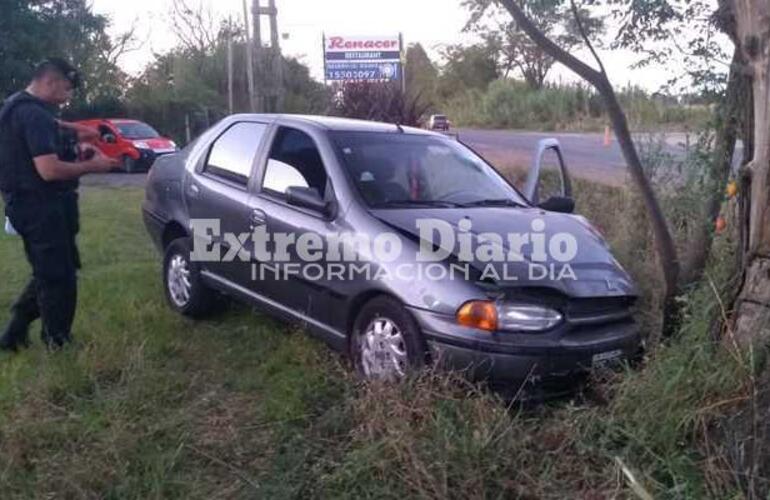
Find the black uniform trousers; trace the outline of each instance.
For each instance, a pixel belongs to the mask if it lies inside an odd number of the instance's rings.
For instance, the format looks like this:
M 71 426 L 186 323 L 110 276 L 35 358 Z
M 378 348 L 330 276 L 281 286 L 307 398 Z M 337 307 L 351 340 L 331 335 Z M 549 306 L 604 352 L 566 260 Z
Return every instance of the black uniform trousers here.
M 42 338 L 48 344 L 61 345 L 71 339 L 71 327 L 74 320 L 77 300 L 77 270 L 81 267 L 76 241 L 79 225 L 78 195 L 75 190 L 57 191 L 45 191 L 3 193 L 6 203 L 6 214 L 23 240 L 26 256 L 32 268 L 32 278 L 12 307 L 12 321 L 26 325 L 40 317 L 43 323 Z

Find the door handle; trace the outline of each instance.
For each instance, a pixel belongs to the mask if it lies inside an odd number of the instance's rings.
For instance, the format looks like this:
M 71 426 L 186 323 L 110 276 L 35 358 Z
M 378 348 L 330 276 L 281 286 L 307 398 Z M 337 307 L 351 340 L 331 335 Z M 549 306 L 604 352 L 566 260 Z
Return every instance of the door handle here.
M 200 188 L 195 183 L 191 183 L 189 186 L 188 190 L 188 194 L 192 197 L 197 197 L 200 193 Z
M 257 227 L 265 225 L 267 222 L 267 217 L 264 211 L 257 209 L 252 209 L 249 218 L 250 226 L 252 230 Z

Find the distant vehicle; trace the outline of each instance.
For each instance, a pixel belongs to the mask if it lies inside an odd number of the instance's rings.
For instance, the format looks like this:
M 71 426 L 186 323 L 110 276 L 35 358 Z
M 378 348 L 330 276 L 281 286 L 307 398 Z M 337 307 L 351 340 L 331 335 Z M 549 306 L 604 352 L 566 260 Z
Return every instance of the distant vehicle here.
M 171 140 L 162 136 L 148 124 L 136 120 L 122 119 L 96 119 L 79 121 L 79 123 L 99 130 L 100 139 L 94 143 L 106 156 L 121 160 L 121 170 L 127 173 L 147 171 L 157 157 L 177 152 L 177 145 Z
M 207 313 L 223 293 L 299 324 L 353 358 L 357 370 L 366 378 L 396 379 L 433 361 L 460 370 L 471 368 L 474 375 L 502 382 L 504 386 L 517 388 L 523 379 L 570 383 L 591 367 L 635 357 L 641 348 L 639 328 L 631 316 L 637 293 L 631 278 L 613 257 L 608 245 L 586 219 L 572 214 L 571 184 L 556 140 L 541 141 L 525 192 L 520 192 L 482 158 L 457 141 L 433 132 L 388 124 L 324 117 L 246 114 L 227 117 L 175 155 L 160 158 L 150 171 L 142 214 L 151 238 L 163 255 L 163 284 L 169 305 L 179 313 L 196 318 Z M 420 246 L 419 220 L 434 220 L 456 227 L 472 220 L 481 232 L 519 233 L 547 223 L 549 234 L 573 234 L 578 249 L 573 260 L 575 280 L 552 275 L 535 278 L 526 274 L 527 264 L 539 258 L 551 265 L 557 261 L 522 249 L 522 260 L 509 276 L 504 263 L 470 259 L 472 269 L 467 278 L 412 278 L 400 276 L 398 269 L 417 265 L 416 256 Z M 393 260 L 359 252 L 357 263 L 371 265 L 392 279 L 364 277 L 313 279 L 299 272 L 277 276 L 269 270 L 279 262 L 299 268 L 307 259 L 297 248 L 287 249 L 285 256 L 274 261 L 249 234 L 333 238 L 341 232 L 372 241 L 387 233 L 402 250 Z M 555 149 L 561 164 L 562 186 L 547 199 L 538 180 L 543 152 Z M 233 258 L 192 256 L 194 248 L 225 252 Z M 192 232 L 193 221 L 215 222 L 216 229 Z M 486 265 L 498 266 L 497 278 L 480 276 Z M 317 265 L 334 264 L 336 258 L 322 256 Z M 454 256 L 434 265 L 450 269 Z M 271 240 L 262 240 L 268 253 L 276 248 Z
M 437 130 L 448 131 L 450 128 L 450 123 L 446 115 L 439 114 L 435 114 L 430 116 L 429 123 L 429 129 L 433 130 Z

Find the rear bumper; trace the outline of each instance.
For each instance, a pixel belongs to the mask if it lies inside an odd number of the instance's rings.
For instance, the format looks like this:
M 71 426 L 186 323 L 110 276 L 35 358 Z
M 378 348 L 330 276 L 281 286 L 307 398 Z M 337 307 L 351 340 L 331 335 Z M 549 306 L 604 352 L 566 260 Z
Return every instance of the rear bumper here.
M 425 310 L 409 309 L 421 327 L 434 360 L 438 365 L 448 369 L 464 371 L 473 379 L 515 384 L 528 380 L 533 382 L 549 379 L 569 379 L 586 373 L 594 366 L 625 360 L 632 360 L 638 357 L 642 348 L 639 326 L 629 319 L 612 323 L 571 330 L 568 326 L 554 338 L 554 336 L 532 334 L 515 336 L 516 340 L 511 341 L 512 335 L 504 333 L 482 333 L 457 325 L 452 318 L 447 318 Z

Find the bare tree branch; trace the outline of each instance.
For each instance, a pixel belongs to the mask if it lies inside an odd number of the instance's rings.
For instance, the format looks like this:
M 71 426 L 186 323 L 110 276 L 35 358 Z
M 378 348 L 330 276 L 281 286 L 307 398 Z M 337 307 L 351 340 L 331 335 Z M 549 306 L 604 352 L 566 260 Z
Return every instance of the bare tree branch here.
M 607 73 L 602 61 L 595 50 L 588 36 L 581 19 L 579 11 L 574 0 L 570 0 L 571 9 L 581 37 L 596 61 L 600 69 L 600 71 L 606 78 Z

